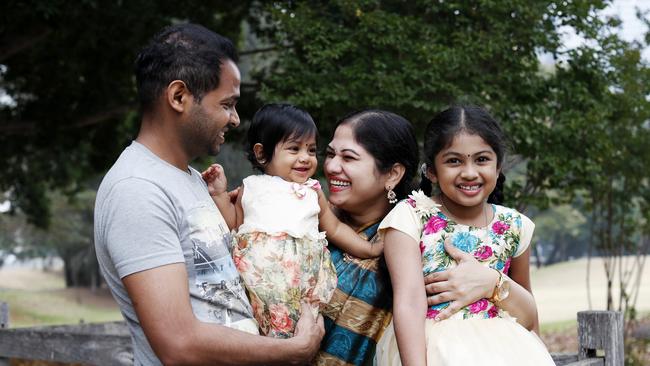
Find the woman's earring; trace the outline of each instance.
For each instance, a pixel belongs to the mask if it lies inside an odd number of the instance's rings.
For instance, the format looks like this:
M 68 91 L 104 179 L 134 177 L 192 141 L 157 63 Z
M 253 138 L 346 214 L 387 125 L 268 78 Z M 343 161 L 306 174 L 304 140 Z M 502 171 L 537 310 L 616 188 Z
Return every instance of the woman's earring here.
M 391 204 L 395 204 L 398 201 L 395 193 L 389 185 L 387 195 L 388 202 Z

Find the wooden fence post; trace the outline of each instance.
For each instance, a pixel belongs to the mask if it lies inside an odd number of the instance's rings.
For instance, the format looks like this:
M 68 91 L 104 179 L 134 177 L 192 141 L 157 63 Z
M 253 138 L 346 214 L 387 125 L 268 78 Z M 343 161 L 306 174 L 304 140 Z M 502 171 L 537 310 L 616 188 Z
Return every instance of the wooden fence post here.
M 604 366 L 618 366 L 624 364 L 624 318 L 622 312 L 608 311 L 582 311 L 577 313 L 578 321 L 578 339 L 579 345 L 578 356 L 578 360 L 597 357 L 596 353 L 599 349 L 604 351 Z
M 0 302 L 0 330 L 9 328 L 9 308 L 8 304 L 4 302 Z M 0 356 L 0 366 L 9 366 L 9 359 L 4 357 Z
M 4 329 L 9 328 L 9 308 L 8 304 L 4 302 L 0 302 L 0 329 Z

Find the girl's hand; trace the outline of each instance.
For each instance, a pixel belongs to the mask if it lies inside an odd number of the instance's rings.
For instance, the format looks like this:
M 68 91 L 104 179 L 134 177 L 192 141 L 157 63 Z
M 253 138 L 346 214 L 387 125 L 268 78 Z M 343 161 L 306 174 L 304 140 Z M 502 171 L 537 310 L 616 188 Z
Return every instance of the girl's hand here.
M 456 267 L 431 274 L 424 278 L 428 306 L 450 301 L 450 305 L 439 313 L 435 320 L 446 319 L 464 307 L 481 299 L 491 297 L 499 277 L 496 271 L 481 264 L 470 254 L 463 251 L 454 246 L 449 239 L 444 242 L 445 251 L 458 263 Z
M 227 191 L 227 179 L 223 167 L 219 164 L 213 164 L 202 173 L 202 177 L 207 184 L 208 189 L 210 196 L 217 196 L 222 194 Z

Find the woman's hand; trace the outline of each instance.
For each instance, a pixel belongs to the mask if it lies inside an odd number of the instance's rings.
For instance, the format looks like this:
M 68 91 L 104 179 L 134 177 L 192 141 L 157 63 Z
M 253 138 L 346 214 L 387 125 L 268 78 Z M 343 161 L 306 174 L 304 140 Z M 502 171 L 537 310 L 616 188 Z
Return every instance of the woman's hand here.
M 445 240 L 444 247 L 448 254 L 459 264 L 455 267 L 428 275 L 424 279 L 428 305 L 434 305 L 449 301 L 450 305 L 439 313 L 435 320 L 445 320 L 464 307 L 481 299 L 491 297 L 499 277 L 496 271 L 480 264 L 471 254 L 464 252 L 453 245 L 450 240 Z

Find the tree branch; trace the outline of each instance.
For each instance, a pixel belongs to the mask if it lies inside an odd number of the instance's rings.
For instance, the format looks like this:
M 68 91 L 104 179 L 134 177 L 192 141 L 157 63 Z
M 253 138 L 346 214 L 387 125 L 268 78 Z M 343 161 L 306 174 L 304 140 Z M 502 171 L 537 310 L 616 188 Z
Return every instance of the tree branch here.
M 0 62 L 1 62 L 31 47 L 35 44 L 44 39 L 52 32 L 52 29 L 48 27 L 42 27 L 29 31 L 29 34 L 22 34 L 18 36 L 11 35 L 0 38 Z
M 59 129 L 74 129 L 102 123 L 112 118 L 121 116 L 134 109 L 136 107 L 132 105 L 125 105 L 100 112 L 94 115 L 84 117 L 74 122 L 60 126 Z M 30 135 L 36 133 L 40 126 L 45 121 L 19 121 L 10 123 L 4 125 L 0 125 L 0 133 L 6 135 Z
M 273 47 L 260 48 L 256 49 L 246 50 L 239 52 L 239 56 L 245 56 L 259 53 L 263 53 L 272 51 L 276 51 L 280 48 L 276 46 L 271 46 Z M 282 47 L 285 48 L 287 47 Z

